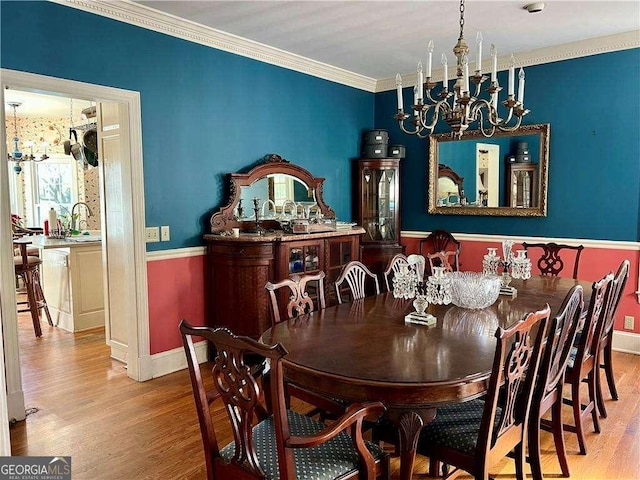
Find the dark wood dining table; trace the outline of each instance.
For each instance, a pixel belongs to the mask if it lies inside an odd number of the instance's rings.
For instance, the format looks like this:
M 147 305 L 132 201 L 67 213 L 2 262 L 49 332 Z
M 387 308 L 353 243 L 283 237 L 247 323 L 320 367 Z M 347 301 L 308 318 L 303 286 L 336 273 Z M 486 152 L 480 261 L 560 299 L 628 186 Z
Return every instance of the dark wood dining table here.
M 320 394 L 352 402 L 381 401 L 387 407 L 386 418 L 399 429 L 400 479 L 409 480 L 412 474 L 417 442 L 421 428 L 435 418 L 438 407 L 479 397 L 487 390 L 496 344 L 495 333 L 498 327 L 508 327 L 522 318 L 525 313 L 542 309 L 548 302 L 553 316 L 558 312 L 567 293 L 573 285 L 580 284 L 584 287 L 585 305 L 588 305 L 592 283 L 557 277 L 535 276 L 527 280 L 513 280 L 511 285 L 518 289 L 515 297 L 501 295 L 492 306 L 481 310 L 470 310 L 450 305 L 430 305 L 427 311 L 437 318 L 436 326 L 405 323 L 405 315 L 414 310 L 411 300 L 397 299 L 389 292 L 303 315 L 277 324 L 263 334 L 260 340 L 266 344 L 280 343 L 289 351 L 284 360 L 285 376 L 288 381 Z

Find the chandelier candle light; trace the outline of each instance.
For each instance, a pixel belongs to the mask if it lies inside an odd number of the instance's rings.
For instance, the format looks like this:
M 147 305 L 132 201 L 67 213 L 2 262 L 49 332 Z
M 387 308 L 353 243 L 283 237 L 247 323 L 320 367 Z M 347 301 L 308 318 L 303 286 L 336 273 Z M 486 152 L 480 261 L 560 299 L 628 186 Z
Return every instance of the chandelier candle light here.
M 417 84 L 414 88 L 413 118 L 409 122 L 413 127 L 405 128 L 405 121 L 413 116 L 405 113 L 403 108 L 402 81 L 400 74 L 396 74 L 397 98 L 397 112 L 394 116 L 403 132 L 424 138 L 433 133 L 440 117 L 449 125 L 453 136 L 461 137 L 471 124 L 478 121 L 478 128 L 485 137 L 492 137 L 496 131 L 513 131 L 519 128 L 523 116 L 530 112 L 524 108 L 524 96 L 525 78 L 524 71 L 520 67 L 517 100 L 515 93 L 515 61 L 512 54 L 509 69 L 507 99 L 502 102 L 507 111 L 506 119 L 498 116 L 498 96 L 501 89 L 497 79 L 497 48 L 492 44 L 490 51 L 492 66 L 490 83 L 485 91 L 489 95 L 488 99 L 480 98 L 481 86 L 488 78 L 482 74 L 482 35 L 479 31 L 476 38 L 477 49 L 475 75 L 469 77 L 469 48 L 463 36 L 464 22 L 464 0 L 460 0 L 460 31 L 458 41 L 452 50 L 457 60 L 456 73 L 457 78 L 453 86 L 453 93 L 448 88 L 448 60 L 446 54 L 442 53 L 443 79 L 440 93 L 432 92 L 437 85 L 432 79 L 432 62 L 434 47 L 433 41 L 429 42 L 427 48 L 427 64 L 425 81 L 422 62 L 418 62 L 417 75 Z M 470 79 L 473 84 L 475 92 L 471 92 Z

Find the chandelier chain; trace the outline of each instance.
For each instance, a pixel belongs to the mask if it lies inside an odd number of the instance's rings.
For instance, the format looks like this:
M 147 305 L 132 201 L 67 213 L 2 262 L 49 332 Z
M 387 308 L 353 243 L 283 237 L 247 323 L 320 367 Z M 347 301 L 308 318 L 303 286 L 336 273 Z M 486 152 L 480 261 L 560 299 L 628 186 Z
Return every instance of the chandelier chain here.
M 461 0 L 460 5 L 460 22 L 459 20 L 460 27 L 460 31 L 459 38 L 461 39 L 463 38 L 464 22 L 464 12 L 465 8 L 464 4 L 464 0 Z
M 432 77 L 433 41 L 428 42 L 428 55 L 425 82 L 422 61 L 418 61 L 417 82 L 414 88 L 414 97 L 409 111 L 405 113 L 403 105 L 403 88 L 401 74 L 396 74 L 396 87 L 398 108 L 395 117 L 401 130 L 405 133 L 423 138 L 433 134 L 441 117 L 449 127 L 453 136 L 460 137 L 474 123 L 485 137 L 492 137 L 496 131 L 511 132 L 517 130 L 521 125 L 522 117 L 530 112 L 524 105 L 524 94 L 525 76 L 522 67 L 518 74 L 518 86 L 516 94 L 515 61 L 512 56 L 508 74 L 508 88 L 501 87 L 497 77 L 498 53 L 493 44 L 490 50 L 492 67 L 490 77 L 482 74 L 482 47 L 483 39 L 480 31 L 476 37 L 476 62 L 475 73 L 469 74 L 469 46 L 464 38 L 464 28 L 465 0 L 459 0 L 459 38 L 453 49 L 456 60 L 456 75 L 452 87 L 449 82 L 447 56 L 443 52 L 442 57 L 443 72 L 441 88 L 436 92 L 437 83 Z M 505 89 L 507 94 L 506 100 L 499 102 L 499 93 Z M 500 105 L 506 109 L 506 116 L 498 111 Z M 482 86 L 487 81 L 484 97 L 482 98 Z

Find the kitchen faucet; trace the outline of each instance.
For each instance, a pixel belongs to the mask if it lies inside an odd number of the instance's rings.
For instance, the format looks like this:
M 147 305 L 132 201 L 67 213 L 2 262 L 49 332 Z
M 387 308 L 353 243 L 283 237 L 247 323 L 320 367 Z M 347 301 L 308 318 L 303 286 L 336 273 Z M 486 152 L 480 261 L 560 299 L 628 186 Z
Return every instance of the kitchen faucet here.
M 72 232 L 77 229 L 76 228 L 76 223 L 75 210 L 79 205 L 83 205 L 85 206 L 87 210 L 88 216 L 92 216 L 93 215 L 92 211 L 89 206 L 86 202 L 77 202 L 72 206 L 71 213 L 71 228 Z

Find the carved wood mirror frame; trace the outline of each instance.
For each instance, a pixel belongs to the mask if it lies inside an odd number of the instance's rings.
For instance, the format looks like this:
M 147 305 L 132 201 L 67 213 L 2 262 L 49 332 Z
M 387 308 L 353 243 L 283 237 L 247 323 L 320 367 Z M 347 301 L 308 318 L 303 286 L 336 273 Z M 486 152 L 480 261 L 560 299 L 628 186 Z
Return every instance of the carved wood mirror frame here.
M 538 201 L 535 207 L 528 208 L 469 206 L 444 206 L 438 205 L 437 187 L 440 168 L 443 164 L 447 165 L 447 161 L 440 158 L 439 153 L 439 145 L 444 142 L 459 142 L 470 141 L 482 143 L 482 140 L 491 140 L 485 138 L 480 131 L 473 131 L 465 132 L 461 140 L 452 139 L 450 134 L 436 134 L 430 136 L 429 152 L 428 201 L 427 209 L 429 214 L 452 215 L 500 216 L 546 217 L 547 211 L 548 173 L 549 151 L 549 138 L 550 124 L 536 124 L 534 125 L 524 125 L 514 132 L 501 132 L 493 135 L 497 137 L 508 137 L 537 136 L 539 145 L 538 174 Z M 500 188 L 506 188 L 506 180 L 501 175 Z M 507 168 L 504 164 L 504 155 L 499 159 L 503 164 L 500 168 Z
M 306 185 L 309 190 L 313 190 L 316 202 L 324 218 L 335 218 L 335 212 L 323 201 L 323 186 L 324 178 L 314 176 L 307 170 L 290 162 L 276 154 L 268 154 L 263 159 L 261 163 L 245 173 L 229 173 L 230 189 L 228 203 L 210 217 L 210 232 L 215 233 L 236 228 L 245 229 L 245 225 L 253 222 L 239 221 L 235 214 L 235 210 L 241 197 L 242 187 L 248 187 L 258 180 L 266 178 L 270 175 L 281 174 L 294 177 Z M 272 220 L 262 220 L 261 225 L 265 228 L 278 228 L 279 224 Z M 252 206 L 248 205 L 244 207 L 250 210 Z

